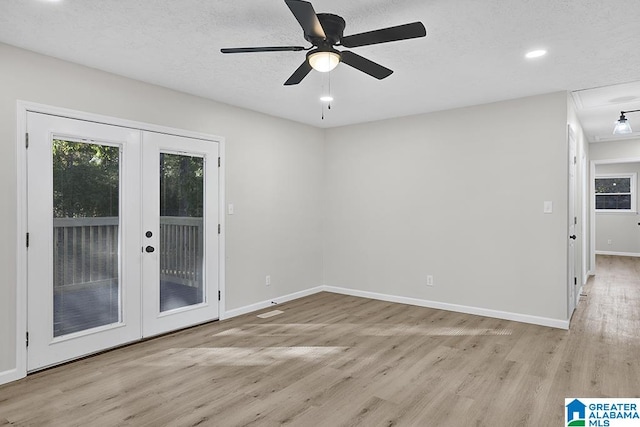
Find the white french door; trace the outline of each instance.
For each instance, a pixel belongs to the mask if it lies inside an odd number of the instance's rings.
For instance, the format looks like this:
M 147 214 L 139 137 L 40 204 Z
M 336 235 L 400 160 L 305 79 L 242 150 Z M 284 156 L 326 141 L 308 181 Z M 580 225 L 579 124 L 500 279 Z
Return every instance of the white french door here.
M 28 245 L 27 320 L 29 343 L 27 354 L 27 370 L 32 371 L 153 335 L 218 318 L 218 173 L 217 169 L 218 143 L 30 112 L 26 116 L 29 141 L 27 156 Z
M 28 274 L 27 297 L 29 346 L 27 366 L 30 371 L 138 339 L 141 334 L 141 324 L 136 314 L 139 310 L 141 294 L 139 290 L 140 276 L 139 248 L 140 220 L 140 201 L 135 189 L 140 187 L 140 176 L 137 172 L 140 162 L 140 131 L 28 112 L 27 123 L 30 144 L 27 153 L 28 199 L 27 217 L 29 242 L 27 252 Z
M 218 226 L 218 145 L 211 142 L 158 133 L 144 132 L 142 137 L 143 141 L 142 186 L 143 260 L 142 265 L 145 285 L 143 295 L 143 336 L 150 336 L 202 322 L 218 317 L 218 248 L 217 244 Z

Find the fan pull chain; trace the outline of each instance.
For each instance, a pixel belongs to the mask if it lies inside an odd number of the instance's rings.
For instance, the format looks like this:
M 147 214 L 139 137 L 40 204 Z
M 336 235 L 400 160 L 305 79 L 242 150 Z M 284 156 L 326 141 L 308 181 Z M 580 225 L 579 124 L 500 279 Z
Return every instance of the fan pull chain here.
M 331 110 L 331 103 L 333 100 L 331 93 L 331 71 L 327 75 L 327 82 L 326 86 L 329 90 L 325 92 L 325 85 L 323 84 L 321 88 L 321 103 L 322 113 L 321 117 L 324 121 L 325 105 L 326 102 L 327 110 Z
M 331 108 L 332 97 L 331 84 L 331 72 L 329 72 L 328 79 L 328 90 L 329 88 L 328 94 L 331 98 L 331 101 L 329 101 L 327 109 L 330 110 Z

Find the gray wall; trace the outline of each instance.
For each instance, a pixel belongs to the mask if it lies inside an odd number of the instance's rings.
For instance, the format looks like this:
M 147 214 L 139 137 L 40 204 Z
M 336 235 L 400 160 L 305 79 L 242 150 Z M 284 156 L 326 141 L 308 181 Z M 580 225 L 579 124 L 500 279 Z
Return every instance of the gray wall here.
M 324 132 L 319 129 L 233 107 L 117 76 L 0 44 L 0 192 L 0 272 L 0 373 L 15 368 L 16 292 L 16 133 L 16 103 L 18 99 L 115 117 L 218 135 L 226 138 L 227 200 L 235 204 L 235 215 L 227 217 L 226 302 L 227 310 L 322 285 L 322 261 L 321 230 Z M 264 283 L 266 274 L 271 274 L 272 286 L 266 287 Z
M 567 94 L 558 93 L 441 112 L 327 130 L 325 177 L 326 208 L 324 240 L 325 284 L 366 291 L 558 319 L 567 319 Z M 543 214 L 544 200 L 553 201 L 554 213 Z M 434 275 L 434 287 L 425 286 L 425 275 Z
M 638 186 L 637 177 L 640 176 L 640 162 L 630 163 L 600 164 L 595 167 L 596 176 L 600 174 L 636 173 L 636 180 L 635 184 L 636 192 L 636 212 L 632 213 L 618 212 L 611 213 L 607 212 L 596 212 L 596 252 L 609 252 L 622 253 L 632 255 L 640 255 L 640 226 L 638 225 L 640 218 L 638 207 L 640 203 L 640 197 L 637 197 Z
M 590 159 L 593 161 L 608 160 L 618 160 L 623 161 L 630 158 L 636 159 L 640 158 L 640 139 L 635 138 L 621 141 L 609 141 L 590 144 L 589 150 L 590 152 Z
M 0 207 L 0 266 L 4 277 L 0 291 L 0 373 L 15 367 L 16 219 L 16 99 L 218 135 L 226 137 L 227 200 L 235 205 L 235 215 L 227 217 L 227 311 L 324 284 L 352 289 L 562 320 L 567 320 L 567 121 L 571 121 L 566 92 L 327 130 L 322 130 L 157 87 L 0 44 L 0 193 L 5 201 Z M 554 201 L 554 213 L 543 214 L 544 200 Z M 425 287 L 426 274 L 434 275 L 435 287 Z M 264 275 L 272 276 L 272 286 L 264 287 Z

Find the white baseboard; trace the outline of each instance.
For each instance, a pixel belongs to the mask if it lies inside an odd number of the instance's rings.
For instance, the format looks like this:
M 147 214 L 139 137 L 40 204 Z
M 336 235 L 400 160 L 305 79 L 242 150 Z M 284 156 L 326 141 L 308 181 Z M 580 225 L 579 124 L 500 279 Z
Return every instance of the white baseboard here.
M 569 320 L 563 320 L 495 310 L 461 305 L 386 294 L 363 291 L 334 286 L 325 285 L 267 300 L 227 311 L 221 316 L 220 320 L 227 319 L 267 308 L 282 303 L 324 291 L 347 295 L 397 303 L 444 310 L 507 320 L 562 329 L 569 329 Z
M 24 378 L 25 375 L 18 372 L 18 369 L 13 369 L 9 370 L 0 372 L 0 385 L 15 381 L 19 379 Z
M 354 296 L 405 304 L 424 307 L 444 310 L 501 319 L 562 329 L 569 329 L 569 320 L 564 320 L 500 311 L 489 309 L 452 304 L 406 297 L 396 296 L 332 286 L 324 286 L 325 291 Z
M 582 286 L 586 285 L 590 277 L 595 275 L 593 271 L 589 270 L 585 276 L 584 277 L 584 281 L 582 285 Z
M 260 310 L 271 306 L 300 298 L 320 292 L 324 290 L 324 286 L 317 286 L 319 287 L 312 288 L 286 295 L 263 301 L 231 310 L 228 310 L 220 316 L 220 320 L 228 319 L 234 317 Z
M 607 255 L 616 256 L 635 257 L 640 257 L 640 253 L 623 252 L 607 251 L 595 251 L 596 255 Z

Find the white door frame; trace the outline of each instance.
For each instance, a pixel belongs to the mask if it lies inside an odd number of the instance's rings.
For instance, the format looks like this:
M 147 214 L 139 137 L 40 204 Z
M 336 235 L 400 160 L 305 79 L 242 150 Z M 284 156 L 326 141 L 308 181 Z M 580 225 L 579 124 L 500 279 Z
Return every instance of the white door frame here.
M 580 189 L 582 205 L 580 214 L 581 216 L 581 233 L 582 239 L 581 246 L 582 268 L 582 281 L 580 285 L 580 293 L 582 293 L 583 288 L 592 272 L 593 264 L 591 264 L 590 249 L 591 240 L 593 238 L 589 230 L 587 230 L 587 225 L 591 223 L 590 208 L 590 198 L 589 194 L 590 189 L 589 182 L 591 174 L 588 164 L 589 162 L 588 157 L 585 151 L 581 150 L 581 177 Z M 588 236 L 589 245 L 586 244 Z
M 226 174 L 225 161 L 225 141 L 223 137 L 118 118 L 25 101 L 17 100 L 17 126 L 16 147 L 17 189 L 16 248 L 17 266 L 16 301 L 16 367 L 13 374 L 2 378 L 11 381 L 27 376 L 27 351 L 26 344 L 27 322 L 27 251 L 25 242 L 27 230 L 27 154 L 26 150 L 27 138 L 27 112 L 33 112 L 58 116 L 81 120 L 179 136 L 213 141 L 219 143 L 219 155 L 221 159 L 219 168 L 218 195 L 219 199 L 218 203 L 219 219 L 221 230 L 218 241 L 218 279 L 221 296 L 219 303 L 219 311 L 221 321 L 226 310 L 225 305 L 226 285 L 225 278 L 225 207 L 226 203 L 225 190 L 225 178 Z

